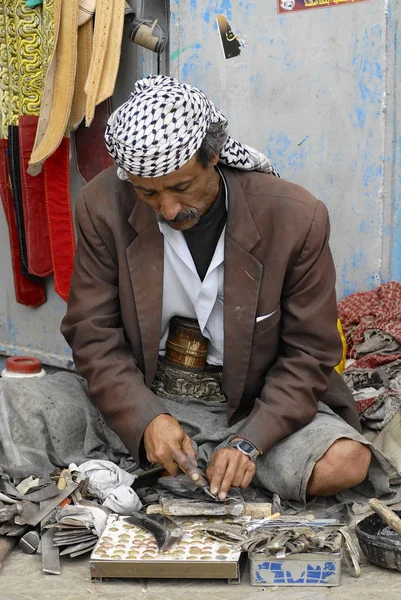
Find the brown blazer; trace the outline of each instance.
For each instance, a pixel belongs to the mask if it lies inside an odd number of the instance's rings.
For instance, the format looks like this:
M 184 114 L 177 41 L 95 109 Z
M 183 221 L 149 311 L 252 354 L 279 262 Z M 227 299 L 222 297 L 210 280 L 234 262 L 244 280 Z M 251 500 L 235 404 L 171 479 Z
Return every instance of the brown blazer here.
M 224 280 L 224 351 L 223 388 L 228 400 L 228 418 L 230 423 L 247 416 L 238 433 L 264 451 L 309 422 L 316 413 L 318 400 L 324 401 L 357 429 L 359 422 L 352 396 L 333 369 L 341 358 L 341 342 L 336 326 L 335 271 L 329 245 L 329 221 L 326 207 L 301 187 L 266 174 L 222 168 L 229 189 L 229 204 L 225 245 Z M 156 371 L 161 325 L 163 264 L 163 240 L 152 210 L 138 199 L 130 183 L 119 180 L 114 167 L 100 174 L 82 190 L 76 208 L 78 243 L 68 309 L 60 329 L 72 349 L 77 371 L 87 379 L 92 400 L 110 426 L 121 438 L 137 462 L 143 431 L 153 418 L 166 411 L 161 400 L 150 389 Z M 271 314 L 269 318 L 256 322 L 256 317 Z

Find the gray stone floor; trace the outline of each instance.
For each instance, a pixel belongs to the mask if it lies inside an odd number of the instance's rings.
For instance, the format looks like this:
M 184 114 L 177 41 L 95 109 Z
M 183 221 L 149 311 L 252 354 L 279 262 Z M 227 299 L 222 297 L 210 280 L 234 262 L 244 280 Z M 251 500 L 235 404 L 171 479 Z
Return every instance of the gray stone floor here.
M 181 599 L 202 600 L 226 599 L 231 600 L 261 600 L 264 596 L 270 600 L 290 599 L 295 600 L 351 599 L 356 600 L 398 600 L 401 596 L 401 573 L 379 569 L 369 564 L 363 564 L 361 577 L 357 580 L 349 576 L 344 565 L 341 586 L 334 588 L 315 588 L 287 587 L 258 588 L 249 586 L 249 574 L 245 571 L 241 585 L 228 585 L 225 581 L 179 580 L 108 580 L 92 583 L 89 576 L 88 557 L 63 560 L 61 577 L 42 574 L 40 556 L 23 554 L 18 548 L 12 552 L 0 573 L 0 600 L 88 600 L 92 599 L 105 600 L 177 600 Z

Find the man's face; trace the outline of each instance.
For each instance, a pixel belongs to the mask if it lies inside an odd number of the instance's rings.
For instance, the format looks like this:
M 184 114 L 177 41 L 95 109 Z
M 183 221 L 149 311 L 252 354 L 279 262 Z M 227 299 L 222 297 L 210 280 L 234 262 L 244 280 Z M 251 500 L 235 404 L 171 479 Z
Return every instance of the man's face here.
M 217 155 L 206 168 L 194 157 L 179 169 L 167 175 L 153 178 L 141 177 L 127 173 L 139 199 L 152 207 L 159 222 L 167 223 L 172 228 L 178 230 L 185 230 L 194 226 L 215 200 L 218 194 L 220 177 L 215 167 L 218 161 Z

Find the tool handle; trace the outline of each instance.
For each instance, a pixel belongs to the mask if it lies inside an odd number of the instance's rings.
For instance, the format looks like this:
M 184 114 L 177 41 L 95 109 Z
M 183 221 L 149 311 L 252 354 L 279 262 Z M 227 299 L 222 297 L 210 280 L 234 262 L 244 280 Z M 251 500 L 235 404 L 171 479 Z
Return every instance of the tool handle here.
M 218 503 L 214 504 L 207 503 L 207 511 L 202 510 L 202 504 L 192 503 L 187 503 L 179 501 L 172 501 L 165 507 L 159 504 L 151 505 L 147 507 L 146 514 L 163 514 L 167 516 L 178 516 L 181 512 L 183 517 L 191 515 L 198 516 L 231 515 L 231 506 Z M 271 503 L 244 503 L 240 516 L 249 516 L 260 519 L 270 517 L 271 515 Z
M 377 514 L 397 533 L 401 536 L 401 520 L 396 514 L 393 510 L 384 505 L 380 500 L 374 498 L 369 500 L 369 504 L 376 514 Z

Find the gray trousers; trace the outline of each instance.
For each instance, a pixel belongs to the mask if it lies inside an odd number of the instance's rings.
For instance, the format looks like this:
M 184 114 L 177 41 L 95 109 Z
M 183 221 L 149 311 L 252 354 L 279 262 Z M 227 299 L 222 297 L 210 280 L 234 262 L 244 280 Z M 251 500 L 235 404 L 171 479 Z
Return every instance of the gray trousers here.
M 271 493 L 278 493 L 283 499 L 305 502 L 307 485 L 315 464 L 335 441 L 341 438 L 348 438 L 369 446 L 373 453 L 368 481 L 358 487 L 362 494 L 368 496 L 376 495 L 381 496 L 393 492 L 390 482 L 391 477 L 396 474 L 394 466 L 379 452 L 373 448 L 365 438 L 338 416 L 325 404 L 319 402 L 317 414 L 310 423 L 297 432 L 285 438 L 256 460 L 256 474 L 253 484 Z M 239 428 L 239 423 L 232 427 L 227 426 L 227 404 L 179 398 L 164 398 L 162 398 L 170 414 L 178 420 L 197 447 L 199 464 L 202 468 L 206 467 L 214 451 L 225 446 L 230 439 L 234 437 Z
M 65 466 L 73 462 L 79 464 L 90 459 L 109 459 L 127 470 L 135 470 L 135 465 L 124 445 L 115 433 L 108 428 L 97 409 L 90 402 L 84 380 L 71 373 L 61 372 L 41 379 L 23 380 L 0 379 L 0 467 L 7 469 L 27 468 L 29 472 L 40 474 L 57 466 Z M 370 445 L 367 440 L 335 414 L 325 404 L 319 404 L 319 412 L 307 426 L 283 440 L 257 460 L 257 471 L 254 484 L 285 499 L 305 501 L 307 484 L 315 464 L 336 440 L 345 437 Z M 227 420 L 226 404 L 170 397 L 163 399 L 167 410 L 178 420 L 197 446 L 200 466 L 206 467 L 214 450 L 223 446 L 235 435 L 238 427 L 228 427 Z M 364 496 L 380 496 L 394 492 L 388 481 L 396 471 L 392 464 L 380 453 L 372 448 L 374 454 L 368 480 L 365 484 Z

